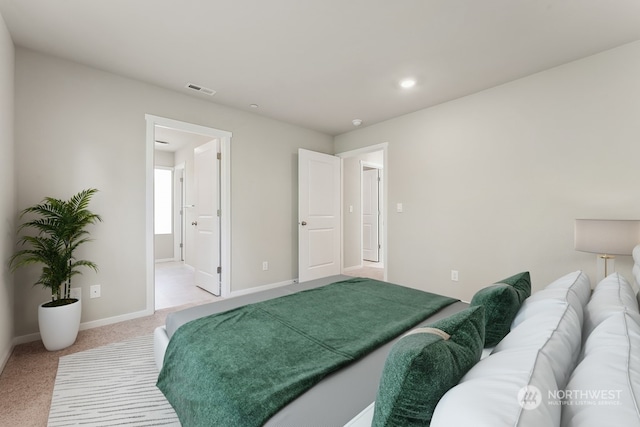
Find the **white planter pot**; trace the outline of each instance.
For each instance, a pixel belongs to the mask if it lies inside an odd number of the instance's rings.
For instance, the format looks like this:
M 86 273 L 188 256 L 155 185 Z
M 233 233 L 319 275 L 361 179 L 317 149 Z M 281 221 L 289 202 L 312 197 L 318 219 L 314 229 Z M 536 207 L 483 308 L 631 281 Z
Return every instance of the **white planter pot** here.
M 78 302 L 57 307 L 45 307 L 41 304 L 38 308 L 38 319 L 41 338 L 46 349 L 50 351 L 54 351 L 63 349 L 73 344 L 77 337 L 79 329 L 81 316 L 81 300 L 76 301 Z

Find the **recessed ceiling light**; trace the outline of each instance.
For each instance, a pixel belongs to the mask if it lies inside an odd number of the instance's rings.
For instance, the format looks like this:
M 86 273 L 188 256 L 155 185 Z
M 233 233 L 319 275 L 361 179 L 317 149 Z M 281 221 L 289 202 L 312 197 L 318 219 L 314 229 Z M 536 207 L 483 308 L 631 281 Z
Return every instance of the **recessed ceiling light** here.
M 406 89 L 411 88 L 415 86 L 416 82 L 414 79 L 405 79 L 400 82 L 400 85 L 401 87 Z
M 260 106 L 257 104 L 250 104 L 250 107 L 256 109 Z

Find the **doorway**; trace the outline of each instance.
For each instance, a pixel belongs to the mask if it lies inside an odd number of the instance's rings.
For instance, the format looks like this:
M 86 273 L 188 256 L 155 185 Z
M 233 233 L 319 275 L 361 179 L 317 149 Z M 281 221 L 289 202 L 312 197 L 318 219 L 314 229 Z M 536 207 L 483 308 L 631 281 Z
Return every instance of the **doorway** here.
M 377 164 L 361 161 L 361 178 L 362 188 L 361 192 L 362 198 L 361 208 L 362 238 L 362 257 L 363 263 L 371 263 L 374 265 L 381 262 L 381 245 L 380 232 L 383 226 L 380 206 L 382 174 L 382 166 Z
M 367 277 L 383 280 L 387 280 L 387 270 L 386 265 L 387 253 L 386 206 L 387 182 L 385 178 L 388 143 L 384 143 L 347 152 L 337 154 L 342 160 L 342 196 L 343 212 L 342 265 L 344 274 Z
M 153 309 L 211 300 L 216 298 L 211 294 L 195 286 L 195 278 L 198 265 L 202 265 L 202 259 L 196 260 L 199 251 L 195 249 L 196 241 L 196 227 L 188 225 L 197 223 L 195 172 L 195 148 L 215 140 L 220 155 L 207 159 L 216 163 L 220 173 L 216 185 L 219 196 L 219 230 L 216 237 L 216 254 L 210 258 L 216 258 L 214 270 L 219 271 L 216 289 L 221 297 L 230 293 L 230 208 L 229 155 L 230 151 L 231 133 L 215 129 L 155 116 L 147 115 L 147 264 L 147 307 Z M 173 244 L 172 258 L 157 262 L 156 245 L 157 238 L 154 223 L 154 171 L 158 164 L 173 171 L 173 218 L 169 221 L 173 226 L 170 231 Z M 203 260 L 207 262 L 214 262 L 208 259 Z

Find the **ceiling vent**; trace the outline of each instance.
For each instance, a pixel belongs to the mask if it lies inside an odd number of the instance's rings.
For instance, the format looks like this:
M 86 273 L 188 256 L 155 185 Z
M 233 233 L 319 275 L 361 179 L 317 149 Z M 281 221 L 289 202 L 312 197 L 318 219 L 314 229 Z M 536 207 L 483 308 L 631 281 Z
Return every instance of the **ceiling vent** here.
M 186 84 L 186 88 L 211 96 L 213 96 L 216 92 L 215 90 L 211 89 L 198 85 L 190 83 Z

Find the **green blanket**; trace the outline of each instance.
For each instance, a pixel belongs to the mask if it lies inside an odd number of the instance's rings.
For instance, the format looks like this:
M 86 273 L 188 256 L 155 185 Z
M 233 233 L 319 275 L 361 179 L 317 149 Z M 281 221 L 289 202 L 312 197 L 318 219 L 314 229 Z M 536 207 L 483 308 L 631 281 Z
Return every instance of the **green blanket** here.
M 178 329 L 169 343 L 157 384 L 174 408 L 183 426 L 260 426 L 280 409 L 330 373 L 360 358 L 428 317 L 435 312 L 458 300 L 374 280 L 355 278 L 349 280 L 242 307 L 189 322 Z

